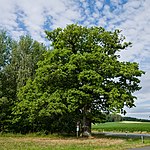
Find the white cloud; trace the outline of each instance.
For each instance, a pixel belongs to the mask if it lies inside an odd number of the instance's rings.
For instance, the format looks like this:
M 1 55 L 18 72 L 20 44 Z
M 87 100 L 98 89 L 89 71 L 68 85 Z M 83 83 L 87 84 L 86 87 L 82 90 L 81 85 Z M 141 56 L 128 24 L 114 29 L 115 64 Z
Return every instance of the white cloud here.
M 127 109 L 127 116 L 139 117 L 140 118 L 150 119 L 149 117 L 150 115 L 150 83 L 149 85 L 150 81 L 150 71 L 147 71 L 145 75 L 143 77 L 142 75 L 141 81 L 142 81 L 141 83 L 142 89 L 134 94 L 136 95 L 138 99 L 135 101 L 136 107 L 131 109 Z
M 103 7 L 104 1 L 104 0 L 99 1 L 97 0 L 95 5 L 96 5 L 97 8 L 100 9 Z
M 0 15 L 1 13 L 0 18 L 0 27 L 12 29 L 18 26 L 17 25 L 17 24 L 15 20 L 16 20 L 15 10 L 15 6 L 13 4 L 13 0 L 12 1 L 6 0 L 5 1 L 1 0 L 0 1 L 0 7 L 1 5 L 0 11 Z
M 49 28 L 63 27 L 67 24 L 69 24 L 73 23 L 73 20 L 80 18 L 80 14 L 78 12 L 76 7 L 75 2 L 71 1 L 66 2 L 65 0 L 54 0 L 56 1 L 50 0 L 44 0 L 46 1 L 40 0 L 33 1 L 27 0 L 4 0 L 6 1 L 0 0 L 0 14 L 4 14 L 0 16 L 0 27 L 12 32 L 12 34 L 16 33 L 16 37 L 22 35 L 23 31 L 24 30 L 31 35 L 34 39 L 39 40 L 39 38 L 41 42 L 42 38 L 45 28 L 43 27 L 46 22 L 48 17 L 52 20 L 47 20 L 51 23 Z M 21 28 L 20 26 L 20 22 L 22 23 L 24 27 L 22 27 Z M 17 22 L 17 18 L 19 22 Z M 22 29 L 22 32 L 20 32 L 21 30 Z
M 28 33 L 35 39 L 39 41 L 44 42 L 44 30 L 53 29 L 57 27 L 64 27 L 68 24 L 80 22 L 83 25 L 88 26 L 95 25 L 102 26 L 109 30 L 113 30 L 117 28 L 122 30 L 122 34 L 127 37 L 126 41 L 130 41 L 133 43 L 133 47 L 121 52 L 121 60 L 128 61 L 136 61 L 140 63 L 140 68 L 147 72 L 146 75 L 141 78 L 142 82 L 143 89 L 136 93 L 138 99 L 136 103 L 138 108 L 143 108 L 139 106 L 143 102 L 150 103 L 148 101 L 150 96 L 149 92 L 150 86 L 149 87 L 150 79 L 150 27 L 150 10 L 149 8 L 150 4 L 150 0 L 128 0 L 124 5 L 122 0 L 110 0 L 110 4 L 103 0 L 95 0 L 91 1 L 81 0 L 38 0 L 34 1 L 28 0 L 0 0 L 0 28 L 6 29 L 13 37 L 17 38 L 21 35 Z
M 146 49 L 146 48 L 149 44 L 150 47 L 150 36 L 149 31 L 150 33 L 149 26 L 149 21 L 150 17 L 146 15 L 150 13 L 148 6 L 150 5 L 150 1 L 145 1 L 145 2 L 133 0 L 134 1 L 130 1 L 124 5 L 124 11 L 121 15 L 120 13 L 120 18 L 124 18 L 125 20 L 119 26 L 124 32 L 124 33 L 128 38 L 129 40 L 133 42 L 133 44 L 132 53 L 126 53 L 124 56 L 130 59 L 134 59 L 135 56 L 138 56 L 139 61 L 149 53 Z M 130 56 L 130 57 L 127 56 L 131 55 Z

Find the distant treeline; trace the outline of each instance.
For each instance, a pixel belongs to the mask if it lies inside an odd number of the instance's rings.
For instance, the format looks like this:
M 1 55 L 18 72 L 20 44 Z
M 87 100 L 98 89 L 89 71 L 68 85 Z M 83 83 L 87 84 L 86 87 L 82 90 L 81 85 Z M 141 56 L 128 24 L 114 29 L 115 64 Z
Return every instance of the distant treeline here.
M 150 120 L 146 119 L 141 119 L 130 117 L 122 117 L 123 121 L 135 121 L 146 122 L 150 122 Z
M 107 115 L 106 116 L 106 122 L 111 122 L 124 121 L 135 121 L 146 122 L 150 122 L 150 120 L 146 119 L 140 119 L 132 117 L 124 117 L 120 115 L 116 114 L 109 114 Z

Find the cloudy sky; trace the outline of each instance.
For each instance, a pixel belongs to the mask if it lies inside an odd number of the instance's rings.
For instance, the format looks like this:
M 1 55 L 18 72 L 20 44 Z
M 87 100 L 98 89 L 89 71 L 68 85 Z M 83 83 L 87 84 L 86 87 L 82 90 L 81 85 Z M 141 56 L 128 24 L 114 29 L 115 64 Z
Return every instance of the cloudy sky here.
M 0 29 L 5 29 L 17 40 L 21 35 L 30 34 L 32 38 L 41 42 L 45 42 L 45 38 L 44 30 L 52 30 L 58 27 L 65 27 L 67 24 L 78 23 L 85 26 L 102 26 L 108 30 L 121 29 L 123 34 L 126 36 L 126 40 L 133 42 L 133 47 L 121 53 L 121 60 L 126 61 L 137 61 L 140 65 L 140 69 L 141 69 L 147 72 L 141 79 L 141 86 L 144 87 L 140 91 L 135 93 L 138 98 L 136 102 L 136 108 L 128 110 L 127 116 L 129 116 L 148 119 L 150 115 L 150 8 L 150 0 L 0 0 Z

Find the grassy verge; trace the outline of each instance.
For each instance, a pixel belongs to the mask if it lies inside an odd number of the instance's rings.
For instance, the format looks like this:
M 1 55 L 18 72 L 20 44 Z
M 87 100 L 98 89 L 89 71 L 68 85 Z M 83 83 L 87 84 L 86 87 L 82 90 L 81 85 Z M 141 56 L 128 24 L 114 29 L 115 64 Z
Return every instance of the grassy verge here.
M 94 134 L 92 139 L 86 138 L 78 138 L 70 136 L 70 137 L 66 135 L 59 135 L 55 134 L 51 135 L 46 135 L 39 133 L 35 133 L 26 135 L 18 134 L 14 134 L 8 133 L 10 134 L 0 134 L 0 150 L 81 150 L 117 150 L 123 150 L 131 148 L 140 147 L 150 145 L 150 139 L 144 139 L 144 143 L 142 143 L 141 139 L 121 138 L 111 137 L 107 137 L 102 134 Z M 115 122 L 111 123 L 97 124 L 92 127 L 94 131 L 104 131 L 123 132 L 135 132 L 150 133 L 150 123 L 129 122 Z
M 141 142 L 141 140 L 133 139 L 125 139 L 109 137 L 104 137 L 96 135 L 91 139 L 85 138 L 80 138 L 78 139 L 74 137 L 70 137 L 52 136 L 47 136 L 43 137 L 41 136 L 37 137 L 29 135 L 23 136 L 19 135 L 19 136 L 12 135 L 8 134 L 10 135 L 0 136 L 0 150 L 81 150 L 107 150 L 122 150 L 135 147 L 139 147 L 143 146 L 150 145 L 150 140 L 146 138 L 144 143 Z
M 150 122 L 107 122 L 109 123 L 96 124 L 92 126 L 92 128 L 93 130 L 101 132 L 106 131 L 121 132 L 131 132 L 131 133 L 135 132 L 140 133 L 150 133 Z

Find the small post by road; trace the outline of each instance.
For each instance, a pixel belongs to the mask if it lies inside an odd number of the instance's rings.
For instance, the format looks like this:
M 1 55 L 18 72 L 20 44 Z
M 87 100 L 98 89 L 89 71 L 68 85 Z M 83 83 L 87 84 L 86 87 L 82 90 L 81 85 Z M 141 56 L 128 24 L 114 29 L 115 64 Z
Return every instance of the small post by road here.
M 79 127 L 80 123 L 78 122 L 77 121 L 76 131 L 77 139 L 79 136 Z
M 144 136 L 141 136 L 142 143 L 144 143 Z

